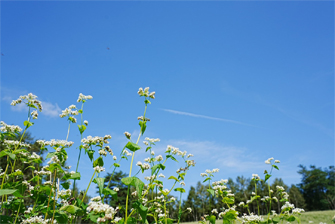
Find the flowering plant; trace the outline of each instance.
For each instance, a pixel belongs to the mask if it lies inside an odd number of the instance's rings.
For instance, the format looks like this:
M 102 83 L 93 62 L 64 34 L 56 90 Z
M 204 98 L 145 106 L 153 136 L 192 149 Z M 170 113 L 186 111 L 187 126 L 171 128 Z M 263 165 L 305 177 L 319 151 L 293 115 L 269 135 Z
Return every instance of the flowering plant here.
M 1 186 L 0 192 L 1 202 L 0 223 L 77 223 L 80 219 L 89 220 L 94 223 L 148 223 L 148 217 L 156 223 L 166 223 L 180 222 L 181 215 L 185 212 L 192 212 L 191 207 L 182 211 L 181 197 L 185 190 L 185 177 L 189 169 L 195 165 L 192 154 L 180 150 L 176 147 L 168 145 L 164 155 L 156 155 L 154 151 L 155 144 L 161 139 L 146 137 L 143 142 L 146 149 L 141 149 L 139 142 L 145 132 L 150 119 L 146 117 L 147 108 L 155 97 L 155 92 L 149 92 L 149 86 L 144 89 L 140 88 L 138 92 L 139 96 L 144 98 L 144 114 L 138 117 L 140 129 L 138 137 L 134 140 L 129 132 L 124 132 L 127 142 L 117 157 L 109 145 L 110 135 L 100 136 L 84 136 L 89 121 L 83 119 L 84 104 L 94 97 L 80 93 L 77 102 L 82 104 L 79 110 L 76 105 L 71 105 L 62 111 L 60 117 L 69 120 L 66 140 L 58 140 L 52 139 L 48 141 L 41 140 L 37 141 L 41 150 L 48 152 L 45 158 L 49 161 L 43 166 L 43 157 L 30 150 L 31 145 L 24 142 L 23 138 L 28 128 L 34 125 L 32 121 L 38 119 L 38 112 L 42 111 L 42 103 L 31 93 L 11 102 L 12 107 L 23 102 L 28 106 L 28 119 L 23 122 L 24 130 L 16 125 L 8 125 L 1 120 L 1 147 L 0 158 L 5 159 L 6 163 L 5 170 L 0 170 Z M 299 214 L 304 210 L 295 208 L 287 199 L 288 195 L 282 188 L 278 186 L 278 199 L 273 196 L 269 186 L 269 196 L 261 198 L 257 193 L 257 181 L 268 182 L 273 169 L 279 169 L 277 165 L 278 161 L 271 158 L 265 162 L 271 165 L 271 172 L 265 172 L 265 177 L 262 181 L 257 174 L 252 175 L 255 182 L 255 193 L 247 202 L 234 205 L 234 196 L 226 185 L 228 180 L 212 181 L 219 169 L 208 170 L 200 176 L 207 178 L 203 181 L 209 183 L 208 191 L 212 197 L 220 198 L 227 207 L 220 212 L 216 209 L 212 209 L 212 214 L 204 215 L 203 224 L 206 220 L 214 224 L 217 219 L 222 219 L 224 223 L 277 223 L 283 220 L 299 222 Z M 113 207 L 105 202 L 105 198 L 110 197 L 117 202 L 119 191 L 118 187 L 109 188 L 113 176 L 116 170 L 120 168 L 120 160 L 127 160 L 131 156 L 129 176 L 120 180 L 127 188 L 126 201 L 124 205 Z M 83 149 L 92 164 L 93 174 L 87 187 L 79 198 L 75 193 L 76 181 L 80 180 L 81 174 L 78 169 Z M 81 137 L 78 153 L 78 158 L 75 171 L 68 171 L 72 168 L 66 164 L 68 158 L 67 151 L 75 142 L 68 141 L 71 125 L 77 123 L 77 117 L 80 113 L 80 122 L 77 126 Z M 161 172 L 167 169 L 166 164 L 168 160 L 175 162 L 183 161 L 182 167 L 177 170 L 175 175 L 166 178 L 173 183 L 171 188 L 164 187 L 164 181 L 165 175 Z M 248 204 L 255 201 L 269 204 L 268 215 L 266 219 L 249 211 Z M 167 211 L 167 205 L 176 201 L 175 197 L 171 196 L 171 191 L 180 192 L 178 214 L 174 217 Z M 113 171 L 106 188 L 104 184 L 106 179 L 99 175 L 106 170 L 106 157 L 111 157 L 114 163 L 110 164 Z M 135 155 L 138 150 L 144 150 L 149 155 L 145 160 L 136 162 L 137 172 L 133 176 L 133 172 Z M 85 203 L 87 192 L 93 182 L 97 185 L 99 196 L 92 198 L 89 203 Z M 271 214 L 271 204 L 272 200 L 281 200 L 285 203 L 280 214 Z M 238 205 L 247 208 L 249 213 L 241 216 L 235 209 Z M 150 173 L 142 180 L 136 176 L 140 173 Z M 29 170 L 33 175 L 28 178 L 23 174 L 24 170 Z M 21 136 L 19 140 L 14 140 L 17 136 Z M 72 191 L 70 186 L 73 182 Z

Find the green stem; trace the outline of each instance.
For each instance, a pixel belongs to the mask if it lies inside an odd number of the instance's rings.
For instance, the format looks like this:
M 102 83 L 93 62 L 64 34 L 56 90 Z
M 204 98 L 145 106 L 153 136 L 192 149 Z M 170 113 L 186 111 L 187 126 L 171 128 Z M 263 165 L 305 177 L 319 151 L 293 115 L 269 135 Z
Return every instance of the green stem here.
M 129 194 L 129 187 L 128 185 L 128 190 L 126 199 L 126 203 L 125 218 L 125 224 L 127 224 L 127 219 L 128 219 L 127 215 L 128 211 L 127 212 L 128 208 Z M 131 163 L 130 166 L 129 177 L 131 177 L 132 168 L 135 152 L 133 152 L 132 157 Z M 142 127 L 141 129 L 136 143 L 137 145 L 139 141 L 142 133 Z M 147 104 L 146 104 L 144 112 L 143 119 L 145 122 L 145 117 L 147 106 Z
M 78 171 L 79 163 L 81 154 L 82 146 L 82 141 L 81 144 L 79 148 L 80 151 L 79 152 L 77 163 L 76 170 L 76 174 Z M 81 125 L 83 125 L 83 110 L 84 102 L 82 103 L 81 112 Z M 72 191 L 73 193 L 73 197 L 74 195 L 75 188 L 76 178 L 74 181 L 73 187 L 73 191 Z M 83 139 L 83 135 L 81 131 L 81 140 Z
M 20 201 L 19 208 L 18 209 L 14 223 L 15 224 L 16 224 L 16 223 L 20 209 L 22 201 Z
M 56 181 L 54 181 L 54 192 L 55 190 L 54 198 L 53 213 L 53 215 L 51 223 L 53 223 L 55 214 L 55 210 L 56 200 L 57 202 L 56 197 L 56 193 L 59 193 L 57 192 L 56 191 Z M 57 175 L 57 169 L 54 171 L 56 171 L 55 174 L 55 179 Z
M 49 205 L 51 197 L 52 189 L 51 187 L 48 201 L 47 210 L 45 214 L 45 219 L 44 220 L 48 219 L 47 218 Z M 56 176 L 55 174 L 54 179 L 52 183 L 51 186 L 55 183 Z M 55 172 L 56 174 L 56 169 Z M 54 197 L 55 199 L 55 194 Z
M 86 195 L 91 183 L 96 172 L 95 170 L 94 172 L 88 186 L 83 197 L 82 201 L 84 201 Z

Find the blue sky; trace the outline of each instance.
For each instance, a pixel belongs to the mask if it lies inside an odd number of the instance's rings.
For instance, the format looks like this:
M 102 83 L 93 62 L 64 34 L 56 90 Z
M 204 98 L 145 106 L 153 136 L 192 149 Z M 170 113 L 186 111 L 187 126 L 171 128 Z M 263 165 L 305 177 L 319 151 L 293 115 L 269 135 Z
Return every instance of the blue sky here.
M 153 1 L 139 2 L 60 2 L 5 2 L 1 1 L 1 102 L 1 119 L 8 124 L 22 124 L 26 117 L 26 111 L 9 105 L 12 100 L 31 91 L 43 101 L 44 110 L 30 131 L 36 139 L 66 139 L 67 121 L 58 117 L 61 110 L 76 102 L 79 93 L 92 95 L 93 99 L 85 104 L 84 118 L 90 122 L 84 135 L 101 136 L 108 134 L 113 135 L 109 145 L 117 155 L 127 141 L 123 134 L 126 130 L 136 136 L 139 132 L 137 117 L 142 115 L 144 108 L 143 99 L 137 95 L 138 88 L 149 86 L 151 91 L 156 91 L 156 98 L 148 108 L 147 116 L 151 119 L 144 137 L 161 138 L 155 150 L 156 154 L 163 152 L 168 144 L 195 154 L 196 167 L 189 171 L 186 180 L 186 189 L 201 179 L 200 174 L 207 169 L 220 168 L 218 179 L 243 175 L 250 178 L 253 173 L 262 174 L 267 167 L 264 161 L 270 157 L 281 160 L 280 171 L 274 173 L 274 177 L 282 177 L 287 185 L 300 183 L 300 177 L 297 172 L 299 164 L 326 167 L 334 164 L 334 3 L 330 1 L 310 2 L 289 1 L 281 2 L 251 1 L 193 2 L 157 2 Z M 69 150 L 69 165 L 75 166 L 78 154 L 79 133 L 73 124 L 69 140 L 77 143 Z M 79 169 L 82 173 L 81 190 L 85 188 L 93 172 L 87 156 L 83 156 Z M 169 163 L 171 170 L 162 172 L 167 176 L 171 175 L 181 166 Z M 144 153 L 138 152 L 134 162 L 144 159 Z M 129 172 L 129 162 L 122 164 L 122 171 Z M 90 189 L 89 194 L 94 195 L 95 186 Z M 113 163 L 110 157 L 106 164 Z

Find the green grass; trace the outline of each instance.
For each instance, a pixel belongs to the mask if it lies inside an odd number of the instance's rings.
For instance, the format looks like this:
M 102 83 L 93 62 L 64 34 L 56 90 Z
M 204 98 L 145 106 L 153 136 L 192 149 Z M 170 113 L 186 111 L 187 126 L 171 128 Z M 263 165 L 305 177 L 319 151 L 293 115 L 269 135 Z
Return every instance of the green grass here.
M 309 221 L 312 221 L 313 224 L 318 224 L 321 222 L 329 224 L 333 224 L 332 222 L 332 218 L 333 218 L 335 214 L 335 210 L 329 210 L 325 211 L 318 211 L 308 212 L 302 213 L 301 218 L 301 223 L 304 224 L 309 224 Z M 184 222 L 181 224 L 196 224 L 199 222 Z M 223 222 L 222 221 L 219 220 L 215 223 L 219 224 Z M 285 220 L 284 224 L 288 223 Z M 297 223 L 296 221 L 292 223 Z

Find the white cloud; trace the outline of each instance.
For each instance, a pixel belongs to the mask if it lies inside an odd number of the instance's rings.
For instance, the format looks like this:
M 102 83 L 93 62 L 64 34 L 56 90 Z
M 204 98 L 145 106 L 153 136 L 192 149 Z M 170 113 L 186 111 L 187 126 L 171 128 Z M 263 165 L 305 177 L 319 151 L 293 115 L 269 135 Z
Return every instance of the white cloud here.
M 53 104 L 49 102 L 42 101 L 43 110 L 42 110 L 41 114 L 46 115 L 44 116 L 54 117 L 58 117 L 61 112 L 61 110 L 57 103 Z
M 167 112 L 169 112 L 175 114 L 184 115 L 194 117 L 207 119 L 216 120 L 224 122 L 233 123 L 243 125 L 252 126 L 254 126 L 246 123 L 243 123 L 238 121 L 227 119 L 219 118 L 203 115 L 196 114 L 187 112 L 179 111 L 168 109 L 161 109 Z M 254 127 L 256 127 L 255 125 Z

